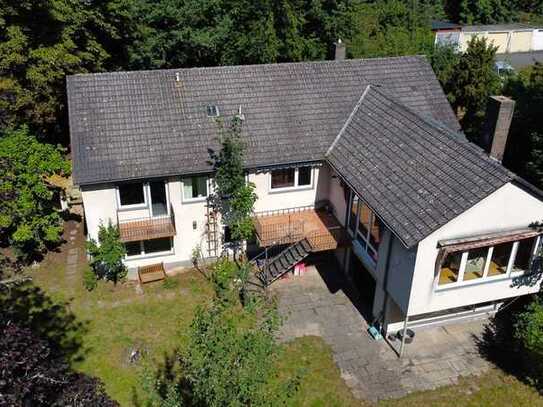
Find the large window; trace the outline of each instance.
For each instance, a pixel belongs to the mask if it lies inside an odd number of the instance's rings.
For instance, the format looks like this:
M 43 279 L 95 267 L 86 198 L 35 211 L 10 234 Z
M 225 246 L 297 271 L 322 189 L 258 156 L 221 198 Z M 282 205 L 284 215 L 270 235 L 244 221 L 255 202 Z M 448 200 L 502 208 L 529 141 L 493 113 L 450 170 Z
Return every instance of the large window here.
M 167 238 L 163 238 L 146 240 L 142 241 L 130 242 L 125 243 L 126 252 L 126 256 L 129 258 L 136 256 L 143 256 L 157 254 L 170 254 L 173 249 L 173 243 L 172 238 L 168 237 Z
M 205 198 L 208 194 L 208 189 L 207 184 L 208 180 L 207 176 L 199 176 L 197 177 L 183 178 L 183 198 L 185 201 L 190 200 L 200 200 Z
M 275 189 L 296 188 L 307 188 L 312 186 L 312 168 L 308 166 L 303 167 L 272 170 L 271 175 L 270 187 L 273 191 Z
M 378 251 L 384 229 L 384 225 L 365 203 L 360 200 L 356 194 L 351 193 L 350 208 L 348 216 L 348 228 L 351 234 L 371 258 L 376 263 L 378 259 Z
M 537 251 L 541 240 L 540 236 L 526 239 L 496 244 L 495 246 L 474 248 L 467 251 L 450 253 L 445 258 L 442 263 L 438 280 L 438 285 L 457 284 L 467 283 L 499 277 L 505 277 L 530 271 L 533 258 Z
M 144 183 L 130 183 L 128 184 L 123 184 L 118 186 L 118 191 L 119 203 L 121 207 L 126 206 L 145 205 L 146 201 L 145 202 Z

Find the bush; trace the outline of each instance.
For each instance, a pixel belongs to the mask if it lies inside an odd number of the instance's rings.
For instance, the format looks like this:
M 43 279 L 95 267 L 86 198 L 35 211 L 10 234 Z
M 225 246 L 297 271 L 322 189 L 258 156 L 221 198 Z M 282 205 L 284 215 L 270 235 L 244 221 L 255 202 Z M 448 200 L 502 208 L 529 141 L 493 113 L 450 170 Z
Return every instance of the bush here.
M 96 275 L 91 268 L 86 268 L 83 275 L 83 284 L 85 288 L 89 291 L 93 291 L 96 288 L 98 279 Z
M 537 387 L 541 388 L 543 384 L 543 305 L 541 299 L 537 298 L 527 306 L 525 310 L 518 315 L 515 327 L 515 338 L 519 340 L 523 348 L 522 353 L 525 357 L 524 367 L 529 378 Z
M 100 225 L 98 235 L 98 243 L 92 239 L 87 243 L 87 248 L 92 258 L 90 263 L 93 271 L 98 279 L 105 279 L 109 281 L 113 281 L 115 285 L 119 281 L 125 277 L 127 273 L 127 269 L 123 262 L 124 255 L 127 253 L 123 243 L 121 242 L 118 227 L 113 225 L 110 220 L 107 227 Z

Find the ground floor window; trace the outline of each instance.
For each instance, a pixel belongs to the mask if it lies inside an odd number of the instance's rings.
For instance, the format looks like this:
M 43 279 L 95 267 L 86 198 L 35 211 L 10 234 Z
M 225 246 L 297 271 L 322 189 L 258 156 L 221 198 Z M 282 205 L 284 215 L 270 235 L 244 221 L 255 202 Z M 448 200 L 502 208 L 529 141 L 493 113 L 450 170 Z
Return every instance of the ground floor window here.
M 145 240 L 141 241 L 129 242 L 125 243 L 126 255 L 127 258 L 138 256 L 143 256 L 157 254 L 170 254 L 173 250 L 173 239 L 169 237 L 164 238 Z
M 534 257 L 538 252 L 541 242 L 540 236 L 536 236 L 520 240 L 502 243 L 487 247 L 479 247 L 471 249 L 467 251 L 449 253 L 442 262 L 439 273 L 438 284 L 440 286 L 490 279 L 501 276 L 516 275 L 530 271 Z
M 349 231 L 353 237 L 368 254 L 375 263 L 378 261 L 378 251 L 384 230 L 384 226 L 381 221 L 373 212 L 355 193 L 351 192 L 350 202 L 348 212 L 348 220 L 347 222 Z

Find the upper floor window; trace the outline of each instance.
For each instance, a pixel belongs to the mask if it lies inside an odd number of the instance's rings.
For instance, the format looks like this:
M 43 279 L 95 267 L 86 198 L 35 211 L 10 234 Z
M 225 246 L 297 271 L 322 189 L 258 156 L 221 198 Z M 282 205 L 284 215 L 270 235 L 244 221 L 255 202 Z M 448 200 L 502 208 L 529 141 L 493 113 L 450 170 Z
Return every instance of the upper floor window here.
M 378 259 L 378 252 L 384 229 L 384 225 L 381 221 L 371 210 L 365 203 L 361 201 L 355 193 L 351 193 L 350 208 L 348 211 L 348 229 L 351 234 L 371 258 L 376 263 Z
M 438 281 L 439 286 L 458 284 L 480 281 L 497 277 L 504 277 L 512 275 L 518 275 L 530 270 L 534 256 L 537 252 L 540 245 L 541 237 L 533 237 L 516 241 L 506 242 L 487 247 L 478 247 L 462 252 L 457 252 L 449 253 L 443 261 L 440 269 Z
M 196 177 L 183 178 L 183 198 L 185 201 L 196 200 L 200 200 L 206 198 L 208 195 L 208 176 L 196 176 Z
M 146 201 L 145 199 L 144 184 L 142 183 L 130 183 L 126 184 L 118 185 L 118 193 L 119 203 L 121 207 L 126 206 L 145 205 Z
M 310 187 L 312 184 L 312 168 L 308 166 L 303 166 L 305 167 L 279 169 L 271 171 L 271 183 L 270 185 L 271 189 L 278 189 L 302 187 Z

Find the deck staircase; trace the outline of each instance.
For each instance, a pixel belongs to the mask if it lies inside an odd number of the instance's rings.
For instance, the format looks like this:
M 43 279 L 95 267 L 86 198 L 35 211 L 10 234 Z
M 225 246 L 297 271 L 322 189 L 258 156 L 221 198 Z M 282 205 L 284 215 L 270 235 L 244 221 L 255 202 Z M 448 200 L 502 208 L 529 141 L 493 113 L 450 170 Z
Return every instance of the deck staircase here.
M 265 262 L 262 266 L 259 267 L 259 272 L 257 272 L 257 276 L 264 286 L 265 288 L 288 272 L 298 263 L 308 256 L 313 250 L 312 246 L 308 239 L 305 238 L 289 246 L 278 254 L 278 255 Z

